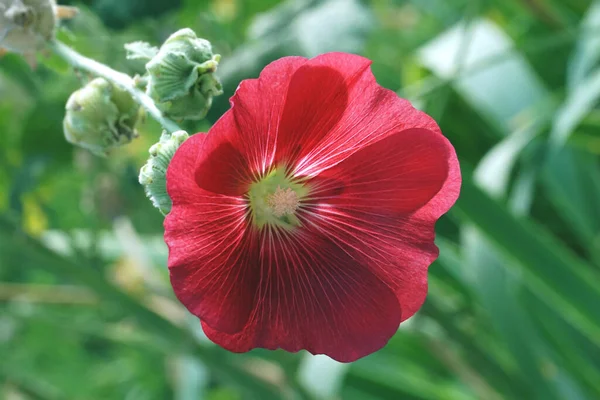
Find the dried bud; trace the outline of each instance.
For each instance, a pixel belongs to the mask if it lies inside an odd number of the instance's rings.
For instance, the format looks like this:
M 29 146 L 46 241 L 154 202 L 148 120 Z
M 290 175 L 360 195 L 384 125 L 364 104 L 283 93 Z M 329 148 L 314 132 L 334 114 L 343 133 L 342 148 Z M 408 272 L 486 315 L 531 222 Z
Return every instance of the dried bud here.
M 189 136 L 186 131 L 178 131 L 171 134 L 165 132 L 162 134 L 159 142 L 155 144 L 149 149 L 150 157 L 148 161 L 141 169 L 139 177 L 139 182 L 144 186 L 147 197 L 151 200 L 154 206 L 160 210 L 163 215 L 167 214 L 171 211 L 172 202 L 167 193 L 166 186 L 166 172 L 170 162 L 176 151 Z
M 55 29 L 57 23 L 56 8 L 55 0 L 0 0 L 0 46 L 12 51 L 20 53 L 27 53 L 34 52 L 40 48 L 48 41 L 54 37 Z
M 191 29 L 182 29 L 169 37 L 159 50 L 146 65 L 149 76 L 147 91 L 148 95 L 154 99 L 158 108 L 167 116 L 176 119 L 186 119 L 195 120 L 204 118 L 212 103 L 213 96 L 220 95 L 222 91 L 221 84 L 214 74 L 216 70 L 220 59 L 220 55 L 212 53 L 211 43 L 198 37 Z
M 63 125 L 66 139 L 71 143 L 87 149 L 97 155 L 106 155 L 113 148 L 129 143 L 137 135 L 135 127 L 140 115 L 140 107 L 127 92 L 113 85 L 102 78 L 96 78 L 81 89 L 73 93 L 66 104 L 66 114 Z

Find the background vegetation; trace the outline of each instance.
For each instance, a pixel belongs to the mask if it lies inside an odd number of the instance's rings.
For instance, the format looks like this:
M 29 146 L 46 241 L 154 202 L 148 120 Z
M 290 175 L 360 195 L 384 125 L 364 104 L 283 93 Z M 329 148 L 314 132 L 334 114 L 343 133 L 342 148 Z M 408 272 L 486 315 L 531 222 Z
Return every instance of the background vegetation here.
M 133 74 L 143 66 L 125 62 L 123 43 L 139 39 L 159 44 L 172 32 L 187 25 L 209 40 L 223 57 L 219 72 L 225 87 L 205 122 L 185 127 L 191 131 L 205 130 L 228 108 L 228 99 L 241 79 L 255 77 L 268 62 L 285 55 L 313 55 L 332 50 L 355 52 L 371 58 L 378 81 L 435 117 L 458 151 L 464 175 L 464 187 L 458 205 L 437 224 L 441 258 L 430 268 L 431 290 L 424 308 L 403 326 L 385 349 L 347 366 L 322 357 L 258 350 L 238 356 L 217 348 L 203 337 L 199 324 L 175 300 L 168 283 L 161 217 L 145 198 L 136 178 L 150 145 L 159 139 L 159 126 L 150 120 L 141 126 L 141 138 L 104 160 L 69 146 L 63 138 L 61 125 L 66 98 L 85 78 L 51 55 L 33 72 L 18 55 L 0 59 L 0 399 L 147 399 L 208 400 L 301 398 L 462 400 L 477 399 L 600 399 L 600 115 L 600 4 L 584 0 L 248 0 L 92 0 L 77 4 L 83 13 L 62 28 L 59 37 L 86 55 Z

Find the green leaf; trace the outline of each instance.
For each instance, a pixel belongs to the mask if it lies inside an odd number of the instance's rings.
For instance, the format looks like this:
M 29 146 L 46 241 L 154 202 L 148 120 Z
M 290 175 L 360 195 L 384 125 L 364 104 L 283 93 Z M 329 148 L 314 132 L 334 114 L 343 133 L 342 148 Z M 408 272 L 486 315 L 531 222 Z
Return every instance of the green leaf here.
M 573 377 L 583 384 L 589 392 L 594 394 L 591 398 L 600 398 L 600 388 L 597 383 L 600 382 L 600 349 L 592 343 L 551 308 L 530 293 L 526 293 L 522 303 L 533 318 L 543 330 L 544 340 L 550 347 L 556 350 L 556 357 L 558 365 L 571 371 L 576 371 Z M 570 400 L 573 396 L 564 396 Z
M 600 59 L 600 36 L 596 33 L 599 26 L 600 28 L 600 2 L 594 1 L 590 6 L 580 26 L 581 33 L 568 67 L 567 85 L 570 92 L 580 86 Z
M 594 283 L 599 279 L 597 272 L 542 228 L 527 220 L 514 217 L 501 205 L 493 200 L 474 184 L 465 173 L 460 198 L 453 212 L 463 220 L 473 223 L 490 242 L 496 248 L 503 252 L 506 257 L 515 263 L 510 263 L 514 272 L 523 274 L 523 282 L 538 296 L 562 314 L 564 318 L 575 326 L 596 345 L 600 345 L 600 309 L 595 305 L 600 304 L 600 287 Z M 514 264 L 522 267 L 514 270 Z
M 126 55 L 127 59 L 134 60 L 149 60 L 153 58 L 157 54 L 159 50 L 157 47 L 153 46 L 146 42 L 140 41 L 124 44 L 124 47 L 127 53 Z
M 26 89 L 29 94 L 34 94 L 39 91 L 42 83 L 25 61 L 22 56 L 14 53 L 10 53 L 3 56 L 0 63 L 0 75 L 4 75 L 12 80 L 11 84 L 15 86 L 20 86 L 24 89 Z M 0 84 L 0 89 L 4 85 Z
M 347 387 L 358 389 L 370 394 L 377 395 L 381 398 L 400 399 L 419 399 L 436 400 L 442 398 L 449 400 L 473 400 L 477 397 L 472 395 L 464 388 L 457 384 L 447 376 L 441 376 L 428 369 L 420 362 L 418 357 L 407 357 L 402 354 L 376 353 L 365 359 L 353 364 L 347 379 Z M 402 341 L 414 348 L 419 348 L 421 352 L 425 351 L 423 345 L 419 339 L 410 335 L 403 336 Z M 400 362 L 403 368 L 397 368 Z M 341 396 L 345 398 L 343 391 Z
M 104 300 L 112 305 L 112 311 L 119 313 L 122 317 L 135 318 L 139 324 L 155 334 L 156 340 L 160 342 L 162 347 L 172 353 L 177 352 L 187 351 L 210 366 L 212 370 L 218 372 L 217 377 L 224 380 L 228 383 L 248 390 L 253 394 L 252 398 L 263 399 L 277 398 L 279 390 L 268 383 L 249 376 L 247 372 L 223 357 L 217 348 L 198 345 L 195 339 L 190 332 L 175 325 L 170 321 L 152 311 L 112 284 L 102 275 L 97 271 L 84 264 L 82 265 L 71 259 L 58 255 L 33 238 L 20 231 L 19 227 L 12 219 L 0 214 L 0 244 L 19 250 L 30 260 L 44 266 L 46 270 L 84 284 Z
M 552 148 L 553 152 L 564 145 L 569 137 L 581 122 L 585 116 L 589 113 L 600 99 L 600 69 L 592 74 L 576 87 L 572 91 L 557 112 L 553 122 L 553 127 L 550 135 Z
M 519 374 L 514 374 L 512 366 L 506 362 L 502 347 L 504 343 L 494 337 L 490 340 L 486 340 L 481 336 L 489 331 L 489 326 L 483 323 L 483 319 L 475 315 L 471 315 L 467 318 L 460 319 L 442 309 L 440 305 L 445 303 L 445 299 L 435 296 L 430 296 L 430 300 L 425 303 L 421 312 L 439 323 L 444 332 L 447 342 L 460 349 L 464 362 L 482 376 L 487 384 L 483 386 L 471 384 L 474 392 L 478 393 L 480 398 L 490 398 L 490 392 L 502 393 L 510 398 L 525 398 L 528 393 L 528 387 Z M 441 245 L 441 255 L 447 248 Z M 472 326 L 474 320 L 479 322 L 476 327 Z M 453 265 L 457 269 L 460 265 Z M 490 385 L 491 390 L 486 386 Z M 478 334 L 473 335 L 474 331 Z
M 192 357 L 181 356 L 174 361 L 176 370 L 175 379 L 176 379 L 175 388 L 176 395 L 175 400 L 204 400 L 206 391 L 209 381 L 209 372 L 206 367 L 196 359 Z
M 309 393 L 313 394 L 315 398 L 322 399 L 328 399 L 335 398 L 341 387 L 348 369 L 350 365 L 338 362 L 324 355 L 317 355 L 305 354 L 300 364 L 298 374 L 298 381 Z
M 596 158 L 584 152 L 565 147 L 552 157 L 545 166 L 543 179 L 549 200 L 553 203 L 557 212 L 567 222 L 570 229 L 578 238 L 583 246 L 598 265 L 600 265 L 600 214 L 600 170 Z
M 305 12 L 293 20 L 290 26 L 291 33 L 297 40 L 305 55 L 313 57 L 323 53 L 334 51 L 353 52 L 360 52 L 364 47 L 367 36 L 374 27 L 374 20 L 371 11 L 358 0 L 329 0 Z
M 547 399 L 557 399 L 551 380 L 545 377 L 542 372 L 542 367 L 544 360 L 544 343 L 539 338 L 527 315 L 519 304 L 515 295 L 519 290 L 521 283 L 519 277 L 509 274 L 506 269 L 507 263 L 506 257 L 498 253 L 481 234 L 480 230 L 467 226 L 463 226 L 463 245 L 465 252 L 465 263 L 473 270 L 474 280 L 473 286 L 479 294 L 479 298 L 499 335 L 510 350 L 524 376 L 527 376 L 530 383 L 531 396 Z
M 522 151 L 540 131 L 539 126 L 533 126 L 529 125 L 517 130 L 511 134 L 499 143 L 483 157 L 476 170 L 474 178 L 481 186 L 486 188 L 486 191 L 495 197 L 501 197 L 505 195 L 509 186 L 512 170 Z
M 419 58 L 423 65 L 430 69 L 438 76 L 452 82 L 457 91 L 469 102 L 474 109 L 507 132 L 512 131 L 511 126 L 515 118 L 519 117 L 524 111 L 547 101 L 548 92 L 523 55 L 517 52 L 511 38 L 496 24 L 486 19 L 478 19 L 467 25 L 461 22 L 457 24 L 429 42 L 418 51 Z M 483 68 L 475 69 L 478 65 L 493 57 L 498 57 L 497 61 Z
M 510 344 L 504 337 L 500 339 L 495 335 L 489 338 L 487 342 L 479 336 L 474 339 L 464 332 L 464 324 L 456 317 L 445 315 L 439 307 L 448 302 L 445 297 L 439 297 L 433 293 L 429 297 L 433 300 L 427 303 L 424 311 L 440 322 L 454 343 L 459 345 L 472 366 L 485 377 L 485 381 L 494 387 L 498 393 L 510 393 L 512 398 L 526 397 L 529 389 L 521 373 L 513 375 L 506 362 L 502 362 L 493 355 L 490 341 L 496 345 L 495 353 L 501 352 L 506 353 L 505 344 Z M 473 321 L 477 321 L 477 332 L 486 332 L 491 331 L 484 321 L 489 320 L 497 326 L 497 320 L 502 318 L 506 319 L 506 314 L 495 312 L 499 309 L 506 309 L 506 301 L 500 301 L 490 306 L 485 298 L 497 300 L 498 288 L 494 287 L 488 295 L 489 286 L 503 283 L 493 279 L 489 281 L 480 278 L 495 265 L 484 265 L 481 255 L 489 257 L 491 255 L 471 245 L 485 245 L 474 230 L 470 229 L 470 242 L 465 243 L 464 249 L 468 256 L 462 258 L 459 252 L 461 248 L 442 238 L 437 238 L 436 243 L 440 249 L 440 257 L 437 265 L 449 271 L 454 271 L 454 275 L 464 283 L 473 293 L 473 303 L 484 305 L 484 308 L 478 308 L 469 316 Z M 471 262 L 475 259 L 483 263 L 475 265 Z M 515 315 L 509 314 L 510 319 L 514 321 Z M 483 312 L 487 318 L 481 318 Z

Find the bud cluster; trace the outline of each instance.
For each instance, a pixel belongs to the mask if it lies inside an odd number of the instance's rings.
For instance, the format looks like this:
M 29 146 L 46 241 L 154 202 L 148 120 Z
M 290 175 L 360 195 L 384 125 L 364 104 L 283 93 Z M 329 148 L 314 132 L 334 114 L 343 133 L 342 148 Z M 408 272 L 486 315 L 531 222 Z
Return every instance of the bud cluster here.
M 126 45 L 129 59 L 146 59 L 147 81 L 147 94 L 154 100 L 157 107 L 168 117 L 177 120 L 198 120 L 204 118 L 212 103 L 212 97 L 222 94 L 222 87 L 215 75 L 221 55 L 213 54 L 210 42 L 197 36 L 191 29 L 187 28 L 178 31 L 171 35 L 159 49 L 155 48 L 144 42 L 136 42 Z
M 66 140 L 99 155 L 107 155 L 112 149 L 130 142 L 137 136 L 135 127 L 140 117 L 141 109 L 140 104 L 144 104 L 150 113 L 166 127 L 175 130 L 168 118 L 179 120 L 196 120 L 204 118 L 212 103 L 213 97 L 222 93 L 222 87 L 215 75 L 220 59 L 219 54 L 213 54 L 210 42 L 200 38 L 190 29 L 182 29 L 170 36 L 159 49 L 144 42 L 129 43 L 125 47 L 128 59 L 146 60 L 144 76 L 129 77 L 62 47 L 57 47 L 65 57 L 75 61 L 75 65 L 83 65 L 92 72 L 99 71 L 102 77 L 93 80 L 70 96 L 66 106 L 66 113 L 63 124 Z M 179 147 L 190 136 L 184 131 L 179 130 L 172 133 L 165 131 L 158 142 L 149 149 L 150 158 L 140 171 L 139 182 L 144 186 L 147 197 L 165 215 L 171 211 L 172 203 L 166 189 L 166 173 L 172 158 Z
M 135 127 L 142 111 L 139 106 L 127 92 L 101 78 L 97 78 L 72 94 L 69 99 L 66 106 L 66 114 L 63 122 L 63 126 L 66 139 L 71 143 L 87 149 L 96 155 L 106 155 L 114 148 L 130 142 L 137 135 Z
M 212 53 L 210 42 L 200 38 L 190 29 L 182 29 L 170 36 L 159 49 L 144 42 L 129 43 L 125 47 L 128 53 L 127 58 L 145 60 L 147 73 L 143 77 L 137 76 L 132 83 L 138 88 L 145 89 L 147 95 L 157 108 L 165 117 L 180 120 L 186 119 L 193 120 L 204 118 L 212 103 L 213 96 L 221 94 L 222 90 L 220 83 L 214 74 L 221 56 Z M 65 136 L 69 142 L 87 149 L 96 154 L 106 155 L 111 149 L 130 142 L 136 136 L 135 125 L 139 118 L 140 110 L 137 100 L 132 97 L 135 93 L 128 92 L 102 78 L 97 78 L 81 89 L 73 93 L 67 104 L 64 125 Z

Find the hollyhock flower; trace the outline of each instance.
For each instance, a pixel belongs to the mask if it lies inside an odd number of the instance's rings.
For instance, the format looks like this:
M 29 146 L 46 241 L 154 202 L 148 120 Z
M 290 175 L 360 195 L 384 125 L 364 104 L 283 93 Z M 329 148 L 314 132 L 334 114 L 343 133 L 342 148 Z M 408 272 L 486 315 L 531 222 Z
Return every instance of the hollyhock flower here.
M 169 247 L 169 269 L 174 292 L 188 310 L 199 318 L 209 339 L 229 350 L 242 353 L 256 347 L 325 354 L 341 362 L 350 362 L 382 348 L 397 330 L 400 323 L 413 315 L 421 306 L 427 293 L 427 267 L 439 256 L 434 241 L 434 224 L 457 200 L 461 179 L 454 149 L 431 118 L 377 84 L 371 72 L 369 60 L 352 54 L 330 53 L 312 59 L 285 57 L 268 65 L 257 79 L 243 81 L 231 100 L 231 107 L 207 133 L 193 135 L 177 150 L 167 171 L 167 190 L 174 204 L 165 221 L 165 239 Z

